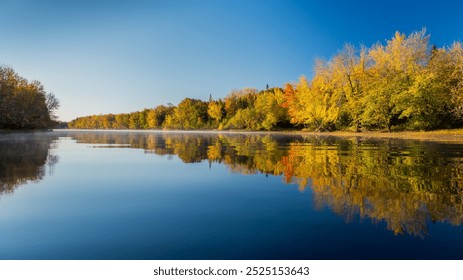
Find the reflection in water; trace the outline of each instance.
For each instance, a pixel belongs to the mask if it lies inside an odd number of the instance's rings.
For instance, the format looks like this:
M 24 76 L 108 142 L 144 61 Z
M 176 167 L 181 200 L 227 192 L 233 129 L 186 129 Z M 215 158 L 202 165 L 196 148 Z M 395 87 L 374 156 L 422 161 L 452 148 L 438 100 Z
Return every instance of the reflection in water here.
M 40 133 L 12 133 L 0 134 L 0 195 L 13 192 L 15 188 L 22 184 L 29 182 L 36 182 L 40 180 L 45 176 L 46 166 L 51 174 L 53 171 L 53 167 L 58 161 L 58 156 L 50 153 L 50 149 L 52 149 L 57 136 L 51 133 L 42 132 Z
M 397 234 L 406 233 L 418 236 L 427 235 L 427 222 L 446 222 L 459 226 L 463 219 L 463 208 L 461 196 L 463 192 L 463 150 L 461 145 L 456 145 L 400 140 L 375 140 L 328 138 L 320 138 L 296 136 L 249 134 L 156 133 L 82 132 L 66 132 L 80 143 L 101 144 L 93 147 L 106 148 L 138 148 L 157 155 L 177 155 L 184 163 L 192 163 L 207 160 L 212 164 L 219 163 L 227 165 L 231 171 L 246 174 L 262 173 L 282 176 L 285 182 L 298 184 L 301 192 L 309 186 L 314 194 L 315 202 L 318 208 L 328 207 L 347 221 L 359 216 L 363 219 L 368 218 L 375 222 L 386 222 L 387 228 Z M 40 161 L 43 165 L 46 160 L 46 144 Z M 41 175 L 20 177 L 23 178 L 37 178 Z

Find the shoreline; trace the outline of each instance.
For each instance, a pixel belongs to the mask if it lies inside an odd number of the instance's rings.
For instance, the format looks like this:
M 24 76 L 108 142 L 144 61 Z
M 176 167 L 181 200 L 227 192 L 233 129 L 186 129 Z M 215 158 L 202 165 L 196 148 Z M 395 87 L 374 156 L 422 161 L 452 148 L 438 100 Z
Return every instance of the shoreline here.
M 438 142 L 455 143 L 459 143 L 463 144 L 463 129 L 450 129 L 446 130 L 424 131 L 415 131 L 393 132 L 379 132 L 375 131 L 363 132 L 348 132 L 344 131 L 326 132 L 321 132 L 317 133 L 313 132 L 300 132 L 299 134 L 303 135 L 312 136 L 330 136 L 346 138 L 351 137 L 361 138 L 380 139 L 393 139 L 412 140 L 427 141 Z
M 295 135 L 315 137 L 328 137 L 351 138 L 380 139 L 394 139 L 411 140 L 428 141 L 446 143 L 456 143 L 463 144 L 463 128 L 458 129 L 448 129 L 429 131 L 413 131 L 391 132 L 370 131 L 366 132 L 335 131 L 331 132 L 314 132 L 295 130 L 256 131 L 254 130 L 219 130 L 215 129 L 195 130 L 179 130 L 157 129 L 100 129 L 56 129 L 8 130 L 0 129 L 0 134 L 23 133 L 62 131 L 110 132 L 142 132 L 147 133 L 151 132 L 174 133 L 206 133 L 229 134 L 261 134 L 284 135 Z
M 146 129 L 135 130 L 127 129 L 122 130 L 108 129 L 53 129 L 53 131 L 84 131 L 107 132 L 111 131 L 118 132 L 143 132 L 147 133 L 152 132 L 179 133 L 200 133 L 245 134 L 262 134 L 285 135 L 296 135 L 318 137 L 332 137 L 349 138 L 353 137 L 358 138 L 381 139 L 393 139 L 414 140 L 440 142 L 455 143 L 463 143 L 463 129 L 451 129 L 428 131 L 415 131 L 393 132 L 381 132 L 377 131 L 359 132 L 340 131 L 328 132 L 312 132 L 292 130 L 266 131 L 236 130 L 184 130 Z

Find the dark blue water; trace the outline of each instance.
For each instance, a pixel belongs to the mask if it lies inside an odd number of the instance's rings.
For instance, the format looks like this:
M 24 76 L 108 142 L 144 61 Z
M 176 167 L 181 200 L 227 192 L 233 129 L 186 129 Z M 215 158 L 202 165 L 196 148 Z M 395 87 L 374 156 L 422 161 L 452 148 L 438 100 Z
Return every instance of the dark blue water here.
M 373 140 L 326 138 L 257 134 L 241 134 L 197 133 L 56 131 L 58 132 L 14 133 L 0 135 L 0 259 L 463 259 L 463 207 L 462 203 L 463 145 L 393 140 Z

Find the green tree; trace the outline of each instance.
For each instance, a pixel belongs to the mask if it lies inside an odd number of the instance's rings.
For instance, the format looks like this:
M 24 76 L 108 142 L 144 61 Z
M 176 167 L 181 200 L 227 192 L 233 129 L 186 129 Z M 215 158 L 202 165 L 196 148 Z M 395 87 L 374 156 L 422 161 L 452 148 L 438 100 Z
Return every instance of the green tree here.
M 173 114 L 166 117 L 166 121 L 164 126 L 168 128 L 191 129 L 197 129 L 206 127 L 208 122 L 208 116 L 207 111 L 208 107 L 207 102 L 202 101 L 197 99 L 186 98 L 180 102 L 177 107 L 173 110 Z
M 258 93 L 256 98 L 255 105 L 256 116 L 259 122 L 259 129 L 271 130 L 280 123 L 288 123 L 288 116 L 287 109 L 282 105 L 285 101 L 283 89 L 279 88 L 272 88 Z

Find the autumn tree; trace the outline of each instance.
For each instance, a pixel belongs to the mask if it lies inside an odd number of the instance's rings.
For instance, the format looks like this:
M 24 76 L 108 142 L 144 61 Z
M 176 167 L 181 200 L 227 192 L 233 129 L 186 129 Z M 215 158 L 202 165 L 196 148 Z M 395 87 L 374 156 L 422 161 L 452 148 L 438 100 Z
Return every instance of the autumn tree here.
M 181 101 L 175 109 L 174 109 L 172 114 L 167 116 L 163 126 L 167 128 L 192 129 L 197 129 L 202 128 L 206 126 L 208 122 L 208 116 L 207 112 L 208 106 L 206 102 L 196 99 L 186 98 Z
M 287 85 L 285 93 L 286 102 L 284 104 L 288 107 L 288 111 L 292 123 L 298 125 L 302 125 L 307 128 L 312 128 L 318 131 L 324 130 L 332 128 L 339 114 L 340 106 L 337 102 L 337 98 L 334 94 L 333 88 L 330 79 L 330 72 L 326 70 L 328 66 L 322 62 L 318 62 L 314 79 L 311 83 L 304 77 L 301 77 L 295 88 Z
M 284 89 L 277 88 L 261 90 L 246 88 L 232 91 L 223 99 L 213 100 L 211 95 L 208 102 L 186 97 L 178 106 L 159 106 L 155 108 L 123 115 L 115 115 L 113 122 L 108 115 L 84 117 L 71 123 L 70 127 L 107 128 L 132 128 L 136 129 L 157 128 L 191 129 L 208 128 L 231 129 L 271 130 L 289 123 L 295 128 L 305 127 L 317 131 L 340 129 L 358 131 L 362 129 L 377 130 L 410 129 L 429 129 L 455 127 L 463 124 L 463 50 L 460 42 L 455 42 L 451 47 L 431 48 L 429 42 L 430 38 L 424 30 L 407 35 L 398 32 L 384 44 L 378 43 L 368 48 L 364 47 L 357 48 L 349 44 L 329 60 L 316 60 L 313 77 L 309 79 L 302 77 L 296 82 L 284 84 Z M 36 103 L 27 99 L 33 96 L 24 92 L 41 91 L 40 85 L 27 85 L 22 81 L 20 86 L 12 85 L 11 81 L 18 81 L 11 73 L 3 70 L 2 99 L 15 108 L 19 108 L 19 104 Z M 16 114 L 5 115 L 6 109 L 4 105 L 2 113 L 4 117 L 0 122 L 15 119 L 16 123 L 21 123 L 21 110 L 15 109 Z M 45 98 L 48 112 L 52 112 L 55 107 L 53 99 Z
M 210 119 L 214 120 L 217 124 L 219 124 L 225 114 L 225 110 L 224 103 L 220 98 L 218 101 L 211 100 L 208 104 L 208 109 L 207 111 L 210 118 Z
M 386 46 L 377 43 L 369 52 L 373 64 L 368 71 L 370 78 L 367 82 L 364 103 L 365 109 L 362 115 L 362 121 L 366 126 L 384 128 L 390 131 L 394 120 L 405 120 L 417 114 L 417 110 L 410 101 L 410 89 L 419 73 L 423 70 L 430 58 L 429 45 L 429 36 L 425 35 L 425 30 L 413 33 L 407 37 L 406 35 L 396 32 L 395 36 L 387 42 Z
M 343 50 L 332 59 L 332 66 L 334 89 L 338 104 L 342 108 L 339 113 L 341 129 L 345 125 L 350 126 L 354 131 L 359 132 L 361 125 L 361 119 L 360 117 L 364 109 L 362 102 L 367 81 L 366 71 L 368 63 L 368 58 L 366 49 L 363 47 L 358 51 L 355 47 L 349 44 L 346 44 Z M 343 116 L 347 116 L 347 123 L 344 123 Z
M 288 116 L 287 109 L 282 105 L 285 101 L 283 89 L 279 88 L 272 88 L 259 92 L 256 99 L 255 103 L 255 107 L 256 113 L 259 117 L 261 121 L 259 129 L 271 130 L 279 124 L 286 124 L 288 121 Z
M 45 91 L 43 85 L 37 81 L 30 82 L 16 73 L 12 68 L 0 66 L 0 128 L 15 129 L 24 129 L 47 128 L 53 125 L 55 117 L 54 112 L 59 106 L 59 102 L 54 95 Z
M 237 112 L 238 110 L 243 109 L 249 108 L 254 106 L 254 102 L 256 98 L 257 90 L 250 88 L 246 88 L 239 90 L 234 90 L 224 98 L 226 117 L 229 118 L 233 117 Z
M 451 65 L 450 72 L 450 80 L 451 98 L 453 107 L 452 112 L 454 117 L 461 122 L 463 118 L 463 47 L 461 42 L 455 42 L 452 46 L 448 51 L 450 63 L 446 65 Z

